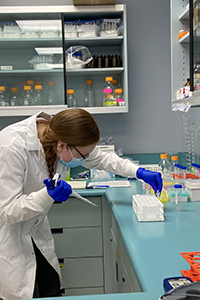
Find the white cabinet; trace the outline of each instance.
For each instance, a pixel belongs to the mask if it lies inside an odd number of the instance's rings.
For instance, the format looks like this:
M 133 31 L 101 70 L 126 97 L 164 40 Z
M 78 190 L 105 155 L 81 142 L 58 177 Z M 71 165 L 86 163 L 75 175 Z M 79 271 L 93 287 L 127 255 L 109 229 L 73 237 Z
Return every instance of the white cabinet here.
M 56 252 L 59 259 L 63 281 L 62 286 L 64 295 L 79 295 L 139 292 L 141 291 L 137 278 L 129 258 L 116 222 L 113 215 L 109 204 L 105 196 L 88 197 L 91 201 L 98 205 L 98 208 L 89 205 L 75 198 L 69 198 L 67 202 L 54 204 L 48 213 L 48 217 L 55 242 Z
M 43 91 L 46 91 L 49 81 L 54 81 L 57 95 L 54 105 L 48 105 L 44 100 L 43 104 L 23 106 L 0 106 L 0 116 L 12 116 L 19 115 L 24 116 L 31 115 L 43 109 L 49 113 L 54 114 L 62 110 L 67 108 L 67 104 L 66 89 L 74 89 L 77 102 L 77 107 L 81 107 L 87 110 L 93 114 L 98 113 L 124 113 L 128 112 L 128 74 L 127 51 L 127 34 L 126 5 L 110 5 L 106 6 L 98 5 L 88 7 L 81 6 L 77 7 L 73 6 L 51 6 L 17 7 L 2 7 L 0 14 L 1 21 L 0 26 L 0 86 L 5 86 L 8 98 L 9 96 L 11 87 L 17 87 L 20 93 L 21 100 L 22 83 L 32 79 L 35 82 L 40 81 L 43 87 Z M 70 38 L 64 35 L 64 23 L 70 21 L 102 19 L 102 18 L 113 19 L 120 18 L 123 23 L 123 29 L 120 35 L 114 36 L 78 37 Z M 121 56 L 123 65 L 118 67 L 70 69 L 66 69 L 65 58 L 65 52 L 70 46 L 83 45 L 88 48 L 92 55 L 116 55 Z M 123 94 L 126 106 L 113 106 L 103 107 L 103 88 L 106 76 L 112 76 L 119 81 L 119 85 L 123 90 Z M 83 102 L 83 93 L 88 79 L 92 79 L 94 88 L 96 92 L 96 103 L 94 107 L 84 107 Z M 29 62 L 37 53 L 50 54 L 55 58 L 53 63 L 45 63 L 39 67 L 35 64 L 30 64 Z M 5 35 L 4 28 L 12 29 L 17 24 L 20 29 L 20 36 L 11 34 Z M 57 24 L 52 33 L 48 29 L 48 24 Z M 34 36 L 36 30 L 37 36 Z
M 135 273 L 129 258 L 125 247 L 122 238 L 117 224 L 113 215 L 112 214 L 111 221 L 111 238 L 112 260 L 112 278 L 113 292 L 119 293 L 134 292 L 141 292 L 141 289 L 139 284 Z
M 49 212 L 48 217 L 55 242 L 56 252 L 59 259 L 63 281 L 62 283 L 63 295 L 95 294 L 104 293 L 104 279 L 103 256 L 103 249 L 102 224 L 102 220 L 101 197 L 91 197 L 91 201 L 98 205 L 98 208 L 87 204 L 75 198 L 68 199 L 67 202 L 61 203 L 54 203 Z

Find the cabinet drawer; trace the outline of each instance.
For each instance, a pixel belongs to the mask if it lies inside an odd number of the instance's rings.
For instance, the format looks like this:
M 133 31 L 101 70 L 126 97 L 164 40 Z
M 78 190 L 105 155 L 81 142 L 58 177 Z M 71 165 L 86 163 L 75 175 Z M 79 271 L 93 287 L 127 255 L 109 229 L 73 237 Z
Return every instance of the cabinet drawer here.
M 98 287 L 96 288 L 86 288 L 70 289 L 65 289 L 63 295 L 64 296 L 68 296 L 85 295 L 91 295 L 100 294 L 104 294 L 104 288 L 102 287 Z
M 97 258 L 84 258 L 68 259 L 64 259 L 64 265 L 61 270 L 63 280 L 62 285 L 63 288 L 71 288 L 92 287 L 103 287 L 103 260 L 102 256 Z
M 61 233 L 52 234 L 54 238 L 56 249 L 56 253 L 59 258 L 68 258 L 79 257 L 98 256 L 102 256 L 102 227 L 96 227 L 92 228 L 77 228 L 63 229 Z
M 74 227 L 97 226 L 101 226 L 101 197 L 91 197 L 87 198 L 99 206 L 95 207 L 75 198 L 69 198 L 66 202 L 58 203 L 54 203 L 48 213 L 48 217 L 50 224 L 51 228 L 57 228 Z

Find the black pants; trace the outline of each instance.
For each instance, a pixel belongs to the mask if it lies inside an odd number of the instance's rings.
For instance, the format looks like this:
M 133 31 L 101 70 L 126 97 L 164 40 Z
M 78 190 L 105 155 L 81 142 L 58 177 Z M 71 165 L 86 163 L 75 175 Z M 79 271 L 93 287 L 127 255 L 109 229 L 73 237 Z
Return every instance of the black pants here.
M 36 269 L 35 289 L 34 290 L 33 298 L 54 297 L 62 296 L 60 290 L 60 283 L 58 274 L 54 269 L 48 262 L 37 247 L 33 240 L 32 241 L 36 257 L 37 268 Z

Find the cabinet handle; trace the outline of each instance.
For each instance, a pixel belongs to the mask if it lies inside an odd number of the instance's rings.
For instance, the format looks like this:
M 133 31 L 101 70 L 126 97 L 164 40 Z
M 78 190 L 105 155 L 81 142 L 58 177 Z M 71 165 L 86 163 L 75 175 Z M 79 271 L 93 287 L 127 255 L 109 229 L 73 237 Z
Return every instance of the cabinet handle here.
M 52 228 L 51 230 L 52 234 L 63 234 L 63 228 Z
M 119 277 L 118 272 L 118 263 L 116 261 L 116 279 L 118 283 L 119 281 L 118 275 Z

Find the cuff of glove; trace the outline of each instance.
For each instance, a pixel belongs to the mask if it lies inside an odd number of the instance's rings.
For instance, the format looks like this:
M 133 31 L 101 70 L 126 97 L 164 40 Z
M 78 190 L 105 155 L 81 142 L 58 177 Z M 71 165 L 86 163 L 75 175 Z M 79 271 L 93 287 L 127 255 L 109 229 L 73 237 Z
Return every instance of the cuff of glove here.
M 138 168 L 137 172 L 136 173 L 137 178 L 139 179 L 143 179 L 143 171 L 145 171 L 145 169 L 143 168 Z
M 46 187 L 45 187 L 40 190 L 36 192 L 33 192 L 32 195 L 34 203 L 39 207 L 40 207 L 40 209 L 44 210 L 52 205 L 54 201 L 52 197 L 48 194 Z

